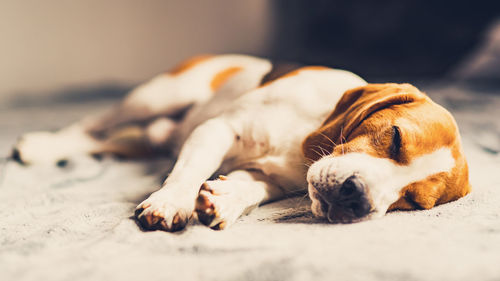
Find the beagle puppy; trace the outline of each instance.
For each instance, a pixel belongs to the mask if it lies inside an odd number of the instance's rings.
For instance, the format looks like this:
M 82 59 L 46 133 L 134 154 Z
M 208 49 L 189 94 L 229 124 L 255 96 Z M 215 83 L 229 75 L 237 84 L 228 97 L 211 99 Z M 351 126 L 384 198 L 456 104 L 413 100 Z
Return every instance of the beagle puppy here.
M 326 218 L 331 222 L 354 222 L 383 216 L 387 211 L 398 209 L 402 210 L 429 209 L 436 205 L 455 200 L 468 194 L 471 189 L 468 178 L 468 167 L 461 145 L 459 130 L 454 119 L 450 113 L 416 88 L 408 84 L 370 84 L 347 91 L 323 124 L 305 139 L 302 146 L 305 157 L 312 163 L 307 173 L 308 189 L 312 204 L 312 211 L 317 216 Z
M 144 228 L 174 231 L 183 229 L 192 216 L 213 229 L 224 229 L 258 205 L 283 198 L 291 194 L 305 191 L 308 185 L 313 204 L 313 213 L 334 222 L 348 222 L 378 216 L 391 209 L 429 208 L 431 198 L 439 195 L 434 204 L 443 203 L 465 195 L 469 190 L 466 173 L 467 168 L 462 153 L 455 123 L 449 114 L 411 86 L 388 84 L 386 92 L 378 85 L 369 85 L 354 73 L 322 67 L 278 68 L 265 59 L 239 55 L 220 55 L 195 57 L 137 87 L 117 106 L 103 116 L 87 118 L 55 133 L 33 133 L 25 135 L 15 146 L 13 157 L 24 164 L 48 163 L 62 166 L 76 156 L 110 153 L 131 157 L 143 157 L 166 151 L 171 152 L 178 160 L 160 188 L 136 207 L 135 216 Z M 398 93 L 401 97 L 402 102 L 395 102 Z M 424 112 L 418 115 L 420 105 Z M 308 172 L 307 161 L 312 164 Z
M 301 143 L 306 136 L 321 124 L 346 90 L 367 84 L 364 80 L 351 72 L 320 67 L 304 67 L 293 70 L 294 67 L 276 68 L 268 60 L 241 55 L 198 56 L 136 88 L 116 107 L 102 116 L 88 118 L 54 133 L 43 132 L 26 134 L 16 145 L 12 156 L 21 163 L 28 164 L 44 163 L 62 166 L 76 156 L 109 153 L 133 157 L 150 155 L 169 149 L 178 159 L 161 188 L 137 206 L 135 215 L 144 228 L 171 231 L 183 229 L 192 215 L 204 224 L 214 229 L 224 229 L 236 221 L 238 217 L 262 203 L 280 199 L 293 193 L 305 191 L 307 167 L 301 149 Z

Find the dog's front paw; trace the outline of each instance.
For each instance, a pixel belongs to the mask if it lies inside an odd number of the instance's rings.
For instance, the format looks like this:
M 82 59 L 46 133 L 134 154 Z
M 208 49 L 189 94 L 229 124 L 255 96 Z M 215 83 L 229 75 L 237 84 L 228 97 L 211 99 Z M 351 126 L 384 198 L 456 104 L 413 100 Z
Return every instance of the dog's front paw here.
M 203 184 L 201 188 L 197 199 L 196 200 L 195 209 L 199 221 L 205 225 L 215 230 L 220 230 L 225 229 L 234 223 L 242 214 L 245 208 L 245 204 L 235 196 L 228 190 L 224 192 L 224 188 L 220 189 L 217 189 L 217 183 L 223 183 L 219 181 L 212 181 Z
M 180 201 L 173 200 L 170 198 L 177 198 L 166 192 L 161 192 L 161 191 L 151 195 L 150 197 L 138 205 L 135 211 L 135 216 L 143 228 L 149 230 L 162 230 L 172 232 L 178 231 L 184 229 L 192 213 L 193 207 L 188 204 L 179 204 Z

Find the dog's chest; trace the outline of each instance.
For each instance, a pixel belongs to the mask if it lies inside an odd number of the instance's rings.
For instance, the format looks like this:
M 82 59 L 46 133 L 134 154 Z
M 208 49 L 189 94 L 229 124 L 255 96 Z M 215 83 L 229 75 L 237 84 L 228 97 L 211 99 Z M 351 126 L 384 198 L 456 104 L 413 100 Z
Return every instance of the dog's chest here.
M 239 110 L 237 114 L 228 119 L 236 134 L 236 138 L 233 156 L 223 163 L 222 170 L 230 171 L 236 169 L 256 169 L 273 178 L 274 181 L 282 186 L 289 186 L 294 189 L 298 186 L 304 186 L 306 167 L 300 148 L 302 140 L 315 125 L 319 125 L 320 120 L 311 120 L 306 118 L 291 105 L 284 103 L 275 106 L 263 105 L 246 110 Z

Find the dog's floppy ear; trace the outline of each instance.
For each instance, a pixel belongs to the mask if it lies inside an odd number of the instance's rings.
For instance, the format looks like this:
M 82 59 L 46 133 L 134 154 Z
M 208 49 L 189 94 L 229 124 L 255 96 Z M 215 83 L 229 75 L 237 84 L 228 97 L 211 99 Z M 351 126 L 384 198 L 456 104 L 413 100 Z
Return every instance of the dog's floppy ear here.
M 307 160 L 314 161 L 318 160 L 321 156 L 320 152 L 327 151 L 331 153 L 336 145 L 346 141 L 353 130 L 362 122 L 375 112 L 394 105 L 411 103 L 428 97 L 410 84 L 400 84 L 388 83 L 386 84 L 371 84 L 346 91 L 336 106 L 334 110 L 318 129 L 309 135 L 304 141 L 302 145 L 303 153 Z

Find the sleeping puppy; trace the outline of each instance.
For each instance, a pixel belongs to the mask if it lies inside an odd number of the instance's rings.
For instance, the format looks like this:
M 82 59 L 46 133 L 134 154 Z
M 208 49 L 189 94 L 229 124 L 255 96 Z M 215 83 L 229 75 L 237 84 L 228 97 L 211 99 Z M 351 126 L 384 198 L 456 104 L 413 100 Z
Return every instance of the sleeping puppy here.
M 461 150 L 458 131 L 451 115 L 410 85 L 366 85 L 365 81 L 350 72 L 319 67 L 304 67 L 292 71 L 275 69 L 268 60 L 239 55 L 196 57 L 136 88 L 118 107 L 101 117 L 86 119 L 56 133 L 28 133 L 15 147 L 13 157 L 22 163 L 51 163 L 61 165 L 77 155 L 111 153 L 129 156 L 147 156 L 170 148 L 178 159 L 162 187 L 137 207 L 136 216 L 144 228 L 171 231 L 183 229 L 193 214 L 204 224 L 214 229 L 223 229 L 235 222 L 237 218 L 258 205 L 309 189 L 314 214 L 334 222 L 351 222 L 382 216 L 387 210 L 425 208 L 456 199 L 469 192 L 466 163 Z M 313 163 L 307 172 L 308 161 Z
M 159 76 L 133 90 L 120 105 L 101 117 L 89 118 L 54 133 L 45 132 L 28 134 L 21 138 L 14 150 L 12 157 L 25 164 L 47 163 L 62 166 L 76 156 L 107 153 L 120 154 L 126 156 L 146 156 L 169 148 L 178 157 L 173 169 L 159 190 L 138 205 L 135 215 L 144 228 L 171 231 L 183 229 L 193 213 L 204 224 L 214 229 L 223 229 L 233 223 L 240 216 L 260 204 L 279 199 L 299 191 L 305 192 L 307 167 L 301 149 L 302 140 L 321 124 L 346 90 L 367 84 L 364 80 L 350 72 L 320 67 L 305 67 L 291 71 L 288 67 L 284 70 L 277 69 L 267 60 L 240 55 L 201 56 L 189 60 L 167 73 Z
M 308 136 L 303 143 L 303 151 L 306 158 L 313 162 L 308 171 L 307 176 L 309 195 L 312 201 L 312 211 L 317 216 L 326 218 L 331 222 L 354 222 L 383 216 L 387 211 L 398 209 L 406 210 L 425 209 L 457 199 L 469 193 L 471 188 L 468 179 L 468 168 L 462 149 L 458 128 L 451 114 L 413 86 L 406 84 L 369 84 L 346 92 L 333 111 L 320 127 Z

